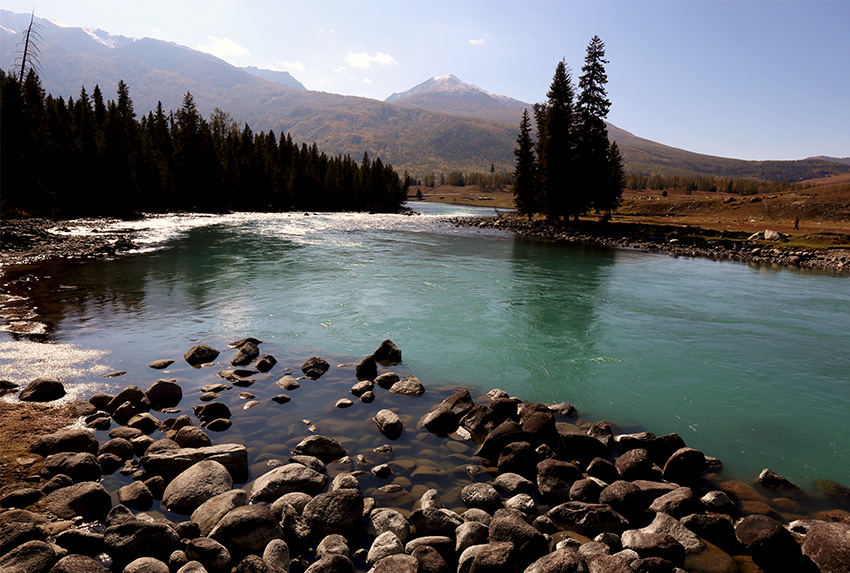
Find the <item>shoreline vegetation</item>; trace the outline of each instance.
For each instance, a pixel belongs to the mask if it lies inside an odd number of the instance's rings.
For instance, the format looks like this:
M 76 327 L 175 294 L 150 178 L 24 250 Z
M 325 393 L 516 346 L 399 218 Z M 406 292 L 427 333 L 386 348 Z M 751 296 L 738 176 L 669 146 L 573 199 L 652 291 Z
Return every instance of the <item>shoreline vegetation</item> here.
M 144 389 L 132 385 L 67 403 L 61 381 L 38 378 L 22 389 L 3 384 L 20 399 L 1 399 L 3 433 L 9 441 L 0 496 L 0 570 L 34 573 L 51 570 L 122 571 L 373 571 L 544 572 L 555 571 L 844 571 L 850 543 L 850 488 L 823 480 L 818 508 L 809 494 L 767 468 L 751 483 L 723 479 L 722 462 L 686 445 L 678 434 L 620 433 L 611 422 L 584 420 L 571 404 L 531 404 L 497 389 L 474 399 L 466 388 L 430 388 L 412 374 L 402 378 L 390 370 L 403 368 L 401 350 L 388 339 L 361 361 L 332 368 L 322 357 L 307 358 L 298 377 L 269 354 L 260 354 L 262 342 L 248 337 L 222 349 L 197 344 L 176 360 L 157 360 L 147 365 L 155 371 L 199 370 L 216 387 L 200 398 L 196 388 L 178 379 L 158 380 Z M 336 400 L 324 420 L 314 420 L 269 449 L 229 436 L 249 419 L 253 399 L 233 413 L 225 402 L 238 386 L 284 412 L 324 386 L 323 399 Z M 363 436 L 347 433 L 333 419 L 360 413 Z M 82 423 L 65 430 L 40 424 L 36 412 Z M 117 471 L 128 484 L 109 476 Z

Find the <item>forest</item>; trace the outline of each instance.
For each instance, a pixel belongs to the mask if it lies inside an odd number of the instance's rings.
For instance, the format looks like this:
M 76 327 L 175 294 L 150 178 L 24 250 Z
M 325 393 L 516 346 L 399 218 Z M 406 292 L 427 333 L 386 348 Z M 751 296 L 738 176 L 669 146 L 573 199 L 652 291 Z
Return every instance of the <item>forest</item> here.
M 296 210 L 397 212 L 406 198 L 406 186 L 392 166 L 365 154 L 358 162 L 347 155 L 330 157 L 313 145 L 295 143 L 289 135 L 276 136 L 274 131 L 254 133 L 247 124 L 240 128 L 228 113 L 217 108 L 208 120 L 201 116 L 190 93 L 186 93 L 180 110 L 165 112 L 159 104 L 156 110 L 137 118 L 127 84 L 120 80 L 114 100 L 106 101 L 97 84 L 90 95 L 84 86 L 76 99 L 46 95 L 38 76 L 32 69 L 23 78 L 0 69 L 0 112 L 4 126 L 0 134 L 0 188 L 0 210 L 3 216 L 37 216 L 61 218 L 88 216 L 130 217 L 147 212 L 291 211 Z

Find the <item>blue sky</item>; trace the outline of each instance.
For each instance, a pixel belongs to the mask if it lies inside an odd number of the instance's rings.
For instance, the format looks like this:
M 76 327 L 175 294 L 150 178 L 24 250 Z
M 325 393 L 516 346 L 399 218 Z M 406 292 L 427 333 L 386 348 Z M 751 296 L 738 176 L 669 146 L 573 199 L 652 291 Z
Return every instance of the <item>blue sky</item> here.
M 747 159 L 796 159 L 816 155 L 850 157 L 850 1 L 759 2 L 728 1 L 688 2 L 513 0 L 278 1 L 224 0 L 35 0 L 36 16 L 133 37 L 155 37 L 209 52 L 237 65 L 287 70 L 309 89 L 382 99 L 431 77 L 451 73 L 486 90 L 532 103 L 544 99 L 557 62 L 564 57 L 578 78 L 588 40 L 597 33 L 606 44 L 612 123 L 642 137 L 696 152 Z M 4 0 L 3 8 L 19 12 L 31 12 L 34 0 Z

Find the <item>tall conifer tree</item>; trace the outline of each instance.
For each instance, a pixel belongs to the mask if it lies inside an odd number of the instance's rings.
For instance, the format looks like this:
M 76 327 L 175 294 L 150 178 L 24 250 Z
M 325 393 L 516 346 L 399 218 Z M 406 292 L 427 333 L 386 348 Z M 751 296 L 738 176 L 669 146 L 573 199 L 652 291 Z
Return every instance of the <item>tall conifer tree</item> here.
M 514 172 L 514 183 L 513 190 L 515 204 L 518 212 L 531 218 L 539 209 L 537 194 L 536 162 L 534 152 L 534 146 L 531 135 L 531 124 L 528 110 L 524 109 L 520 126 L 520 132 L 517 139 L 517 147 L 514 151 L 516 162 Z

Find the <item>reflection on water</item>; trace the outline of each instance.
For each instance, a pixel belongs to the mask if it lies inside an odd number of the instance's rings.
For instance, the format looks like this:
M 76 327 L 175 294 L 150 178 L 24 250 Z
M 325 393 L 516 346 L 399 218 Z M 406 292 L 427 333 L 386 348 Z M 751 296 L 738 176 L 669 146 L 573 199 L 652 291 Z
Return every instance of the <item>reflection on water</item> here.
M 21 298 L 5 304 L 45 326 L 38 338 L 106 352 L 99 360 L 106 368 L 130 372 L 121 383 L 151 384 L 155 378 L 145 364 L 159 358 L 177 359 L 197 340 L 217 346 L 250 335 L 266 341 L 284 358 L 328 354 L 361 358 L 389 337 L 405 351 L 405 366 L 431 388 L 464 384 L 482 394 L 496 386 L 529 401 L 573 403 L 592 420 L 610 419 L 624 428 L 645 427 L 657 433 L 679 432 L 688 444 L 724 460 L 730 476 L 750 480 L 765 466 L 803 484 L 819 477 L 850 482 L 850 455 L 836 438 L 850 432 L 846 411 L 850 410 L 850 286 L 845 278 L 824 274 L 766 270 L 740 264 L 518 239 L 496 232 L 454 228 L 439 224 L 440 207 L 422 206 L 436 210 L 421 217 L 354 214 L 235 215 L 201 218 L 173 228 L 158 221 L 144 223 L 159 249 L 111 261 L 55 262 L 19 269 L 4 269 L 3 283 L 31 274 L 37 278 L 7 287 L 7 294 Z M 28 337 L 6 333 L 8 341 Z

